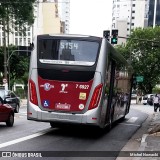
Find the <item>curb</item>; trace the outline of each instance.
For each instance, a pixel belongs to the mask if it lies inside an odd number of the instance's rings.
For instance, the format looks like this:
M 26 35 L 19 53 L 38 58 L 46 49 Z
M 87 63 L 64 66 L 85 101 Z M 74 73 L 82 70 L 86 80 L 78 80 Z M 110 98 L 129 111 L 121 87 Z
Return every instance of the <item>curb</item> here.
M 144 151 L 147 144 L 146 139 L 147 138 L 149 134 L 146 134 L 148 129 L 149 128 L 146 128 L 151 122 L 153 120 L 153 116 L 152 115 L 148 115 L 148 116 L 145 121 L 144 121 L 140 127 L 131 138 L 127 143 L 121 150 L 122 151 L 132 151 L 132 152 L 136 151 L 134 152 L 139 151 Z M 145 157 L 117 157 L 116 160 L 142 160 L 140 159 Z
M 139 151 L 143 151 L 141 152 L 145 151 L 145 149 L 147 145 L 146 138 L 147 138 L 149 134 L 143 134 L 140 146 L 138 150 Z M 135 157 L 131 160 L 140 160 L 145 157 Z

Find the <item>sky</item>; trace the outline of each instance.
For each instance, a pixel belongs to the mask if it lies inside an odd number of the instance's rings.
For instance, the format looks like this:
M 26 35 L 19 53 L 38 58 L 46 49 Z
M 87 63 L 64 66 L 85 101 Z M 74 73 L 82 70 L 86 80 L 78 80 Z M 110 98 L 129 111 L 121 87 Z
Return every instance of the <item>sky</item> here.
M 70 33 L 73 34 L 81 34 L 97 36 L 103 36 L 103 30 L 109 30 L 111 29 L 112 17 L 112 0 L 70 0 Z

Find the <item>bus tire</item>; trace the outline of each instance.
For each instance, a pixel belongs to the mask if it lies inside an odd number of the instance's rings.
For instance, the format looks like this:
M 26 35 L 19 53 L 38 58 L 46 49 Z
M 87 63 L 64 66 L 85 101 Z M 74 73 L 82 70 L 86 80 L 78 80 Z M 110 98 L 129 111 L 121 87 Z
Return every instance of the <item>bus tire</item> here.
M 63 128 L 67 126 L 67 125 L 60 123 L 50 122 L 51 129 L 52 128 Z
M 113 125 L 113 120 L 114 110 L 113 108 L 110 114 L 109 121 L 108 130 L 110 131 L 112 129 Z
M 56 126 L 54 122 L 50 122 L 50 124 L 51 128 L 55 128 Z

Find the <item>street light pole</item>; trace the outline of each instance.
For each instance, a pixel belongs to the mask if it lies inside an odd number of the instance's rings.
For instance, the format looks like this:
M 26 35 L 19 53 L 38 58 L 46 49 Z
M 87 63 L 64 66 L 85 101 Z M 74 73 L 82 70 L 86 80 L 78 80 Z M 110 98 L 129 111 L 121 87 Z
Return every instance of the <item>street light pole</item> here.
M 153 28 L 155 28 L 156 24 L 156 12 L 157 4 L 157 0 L 155 0 L 154 5 L 154 11 L 153 24 Z

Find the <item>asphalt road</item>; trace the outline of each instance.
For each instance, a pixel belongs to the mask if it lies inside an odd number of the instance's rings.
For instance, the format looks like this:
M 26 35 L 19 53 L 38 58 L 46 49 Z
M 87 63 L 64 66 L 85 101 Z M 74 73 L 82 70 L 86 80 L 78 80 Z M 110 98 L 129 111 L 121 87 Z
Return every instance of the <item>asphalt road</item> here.
M 125 145 L 135 132 L 140 128 L 142 123 L 145 121 L 148 116 L 148 114 L 133 107 L 131 107 L 130 113 L 126 117 L 125 121 L 119 121 L 113 128 L 110 132 L 100 132 L 90 128 L 72 127 L 67 128 L 63 129 L 52 129 L 48 123 L 43 123 L 39 122 L 29 121 L 26 118 L 26 108 L 25 106 L 20 109 L 20 113 L 17 113 L 15 117 L 15 122 L 14 127 L 10 128 L 6 127 L 4 123 L 0 123 L 0 151 L 10 152 L 11 151 L 16 151 L 21 153 L 30 152 L 39 152 L 43 155 L 46 155 L 41 159 L 70 160 L 74 159 L 79 160 L 83 159 L 108 160 L 112 160 L 116 159 L 117 153 L 116 151 L 120 151 Z M 12 158 L 3 158 L 6 159 L 13 159 L 17 160 L 19 158 L 16 157 Z M 50 154 L 54 155 L 56 157 L 50 157 L 49 158 Z M 108 154 L 112 157 L 107 157 L 106 154 Z M 54 152 L 48 152 L 50 151 L 56 151 Z M 23 156 L 20 153 L 19 156 Z M 28 159 L 27 157 L 22 159 Z M 36 157 L 31 159 L 37 159 Z

